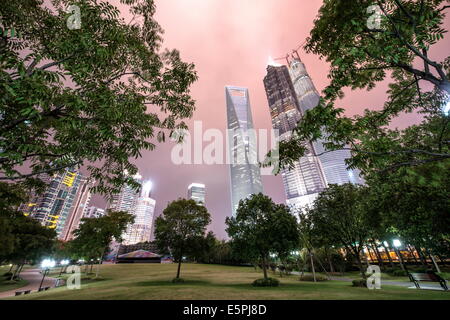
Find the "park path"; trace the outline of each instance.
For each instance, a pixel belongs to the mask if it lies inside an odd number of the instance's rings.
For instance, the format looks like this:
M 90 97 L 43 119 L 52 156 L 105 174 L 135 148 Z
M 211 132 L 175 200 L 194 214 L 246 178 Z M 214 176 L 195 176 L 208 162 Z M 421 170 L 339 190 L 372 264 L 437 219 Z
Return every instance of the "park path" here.
M 40 269 L 29 269 L 21 272 L 20 277 L 29 282 L 26 286 L 7 291 L 0 292 L 0 299 L 9 297 L 14 296 L 16 291 L 22 291 L 31 290 L 31 293 L 38 291 L 40 283 L 42 279 L 42 274 L 40 273 Z M 46 276 L 42 286 L 45 287 L 55 287 L 56 282 L 58 279 L 53 278 Z
M 381 285 L 387 285 L 398 286 L 415 289 L 415 286 L 412 282 L 404 281 L 383 280 L 383 278 L 381 278 Z M 432 290 L 436 290 L 443 291 L 442 287 L 437 283 L 421 283 L 421 289 Z M 330 279 L 336 281 L 352 282 L 354 279 L 343 277 L 335 277 L 331 276 Z M 292 272 L 292 274 L 298 275 L 302 274 L 299 272 Z

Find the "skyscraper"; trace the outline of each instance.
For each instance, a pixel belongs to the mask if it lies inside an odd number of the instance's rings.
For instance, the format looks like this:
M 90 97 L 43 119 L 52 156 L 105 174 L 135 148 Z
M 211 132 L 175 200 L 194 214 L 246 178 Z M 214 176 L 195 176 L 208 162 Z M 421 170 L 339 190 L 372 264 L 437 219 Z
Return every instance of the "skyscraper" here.
M 279 131 L 279 140 L 286 140 L 291 137 L 291 133 L 302 117 L 302 113 L 292 81 L 289 69 L 283 65 L 269 65 L 267 68 L 267 74 L 264 80 L 264 84 L 271 114 L 272 123 L 274 129 Z M 319 193 L 324 190 L 326 185 L 318 157 L 316 156 L 312 145 L 309 142 L 306 146 L 308 150 L 307 154 L 294 164 L 294 168 L 290 170 L 286 169 L 282 169 L 281 174 L 286 195 L 288 205 L 302 207 L 312 203 Z
M 289 66 L 271 64 L 267 68 L 267 74 L 264 80 L 265 87 L 274 129 L 280 130 L 280 140 L 289 139 L 292 131 L 296 126 L 298 121 L 302 118 L 306 111 L 314 108 L 319 104 L 320 96 L 304 66 L 298 54 L 289 61 Z M 339 151 L 327 152 L 323 145 L 324 139 L 313 143 L 306 143 L 307 152 L 294 166 L 293 170 L 282 170 L 282 176 L 287 198 L 287 204 L 292 206 L 301 207 L 312 204 L 319 193 L 325 189 L 328 184 L 360 183 L 358 171 L 347 170 L 345 159 L 350 157 L 349 151 Z
M 327 184 L 361 183 L 359 176 L 359 171 L 355 170 L 347 170 L 347 166 L 345 160 L 351 157 L 350 152 L 346 150 L 329 151 L 324 147 L 325 139 L 314 141 L 313 145 L 316 153 L 319 157 Z M 297 53 L 290 63 L 290 71 L 291 77 L 299 103 L 300 110 L 303 114 L 308 110 L 315 108 L 319 104 L 320 96 L 313 83 L 308 73 L 304 64 Z
M 239 205 L 239 201 L 248 197 L 253 194 L 259 193 L 263 191 L 259 166 L 257 156 L 256 136 L 253 123 L 250 105 L 250 101 L 248 89 L 234 86 L 226 86 L 225 90 L 227 109 L 228 139 L 228 159 L 230 166 L 230 177 L 232 212 L 234 216 Z
M 205 197 L 206 193 L 205 186 L 204 184 L 196 183 L 192 183 L 188 188 L 188 199 L 190 199 L 194 200 L 198 203 L 205 204 Z
M 73 239 L 73 232 L 79 227 L 81 219 L 82 219 L 91 199 L 91 194 L 90 190 L 93 186 L 93 182 L 86 180 L 88 179 L 83 178 L 77 193 L 75 200 L 72 205 L 72 209 L 70 214 L 65 224 L 61 234 L 60 239 L 64 241 L 68 241 Z
M 120 193 L 114 196 L 110 205 L 109 208 L 116 211 L 124 211 L 134 215 L 135 219 L 134 223 L 129 225 L 122 236 L 123 240 L 123 244 L 127 245 L 134 244 L 141 242 L 150 241 L 153 224 L 153 219 L 156 201 L 150 197 L 152 188 L 152 184 L 149 180 L 142 183 L 142 177 L 138 174 L 133 177 L 137 182 L 141 184 L 141 191 L 135 191 L 132 187 L 127 185 L 123 187 Z
M 70 168 L 61 173 L 57 173 L 52 175 L 48 174 L 41 175 L 40 178 L 47 186 L 44 192 L 38 195 L 32 195 L 30 203 L 22 204 L 20 208 L 21 211 L 40 222 L 42 225 L 55 230 L 59 239 L 63 240 L 67 240 L 72 232 L 77 226 L 85 208 L 89 202 L 91 197 L 90 190 L 92 185 L 76 168 Z
M 122 211 L 130 213 L 133 213 L 136 205 L 137 199 L 139 196 L 139 191 L 134 189 L 129 185 L 124 185 L 121 189 L 120 193 L 113 195 L 111 201 L 108 206 L 108 209 L 111 209 L 113 211 Z M 142 176 L 137 174 L 133 177 L 136 182 L 141 183 Z

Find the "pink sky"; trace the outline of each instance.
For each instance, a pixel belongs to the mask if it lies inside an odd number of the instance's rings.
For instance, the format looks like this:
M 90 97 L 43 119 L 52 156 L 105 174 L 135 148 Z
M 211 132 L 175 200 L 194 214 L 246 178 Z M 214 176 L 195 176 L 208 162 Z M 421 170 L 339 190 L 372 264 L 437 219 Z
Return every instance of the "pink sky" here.
M 192 95 L 197 102 L 195 115 L 189 124 L 196 120 L 203 120 L 203 129 L 216 128 L 224 131 L 226 127 L 226 108 L 224 92 L 224 85 L 235 85 L 249 88 L 254 124 L 256 129 L 271 129 L 271 121 L 263 84 L 268 56 L 283 56 L 303 42 L 308 35 L 321 4 L 322 0 L 156 0 L 157 8 L 156 18 L 165 31 L 164 38 L 164 47 L 179 49 L 184 60 L 195 63 L 199 78 L 192 88 Z M 143 153 L 143 158 L 136 161 L 142 176 L 153 181 L 154 189 L 152 195 L 156 200 L 156 215 L 160 214 L 169 201 L 186 196 L 188 185 L 193 182 L 205 183 L 207 190 L 206 205 L 212 216 L 213 221 L 210 227 L 220 239 L 226 236 L 224 221 L 226 216 L 230 214 L 229 170 L 227 165 L 188 165 L 176 166 L 172 164 L 170 156 L 173 143 L 159 145 L 155 151 Z M 350 92 L 342 102 L 348 114 L 355 114 L 366 108 L 378 108 L 383 104 L 386 84 L 369 93 Z M 318 90 L 322 91 L 327 84 L 328 65 L 314 56 L 302 52 L 301 56 Z M 264 191 L 278 203 L 286 202 L 281 177 L 263 177 Z M 449 51 L 448 41 L 444 39 L 433 57 L 439 60 Z M 414 115 L 408 115 L 404 121 L 411 121 L 418 118 Z M 95 204 L 102 203 L 96 199 Z

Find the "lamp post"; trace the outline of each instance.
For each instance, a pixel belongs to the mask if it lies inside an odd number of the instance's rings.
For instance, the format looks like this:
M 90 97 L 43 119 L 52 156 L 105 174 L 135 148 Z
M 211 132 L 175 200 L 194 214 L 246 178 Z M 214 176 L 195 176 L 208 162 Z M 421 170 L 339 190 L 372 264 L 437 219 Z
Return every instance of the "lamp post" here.
M 41 264 L 41 267 L 44 271 L 42 279 L 40 283 L 40 285 L 38 291 L 41 291 L 42 286 L 46 275 L 48 274 L 49 270 L 55 266 L 55 261 L 53 260 L 48 259 L 44 259 Z

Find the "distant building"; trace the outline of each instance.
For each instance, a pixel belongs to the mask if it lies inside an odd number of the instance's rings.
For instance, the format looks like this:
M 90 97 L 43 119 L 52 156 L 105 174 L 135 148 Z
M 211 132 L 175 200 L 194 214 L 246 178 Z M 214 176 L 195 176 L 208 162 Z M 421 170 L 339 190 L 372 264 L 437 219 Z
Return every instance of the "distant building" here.
M 137 200 L 139 196 L 139 190 L 135 190 L 131 185 L 124 185 L 121 190 L 118 194 L 114 194 L 111 201 L 108 205 L 108 209 L 110 209 L 113 211 L 122 211 L 130 213 L 133 213 L 136 205 Z M 136 182 L 141 183 L 142 177 L 138 174 L 133 177 Z
M 239 201 L 253 195 L 263 192 L 260 170 L 257 157 L 256 135 L 254 128 L 251 111 L 249 93 L 247 88 L 232 86 L 226 86 L 225 90 L 227 110 L 228 138 L 229 143 L 228 148 L 228 158 L 230 165 L 230 180 L 231 192 L 232 214 L 234 216 L 239 205 Z
M 188 199 L 190 199 L 194 200 L 198 203 L 202 203 L 204 206 L 205 202 L 205 198 L 206 192 L 205 186 L 204 184 L 196 183 L 192 183 L 188 188 Z
M 135 219 L 134 223 L 129 226 L 122 236 L 123 240 L 122 244 L 129 245 L 141 242 L 150 241 L 152 232 L 154 213 L 156 201 L 150 197 L 152 186 L 151 182 L 147 181 L 142 184 L 140 175 L 136 175 L 135 178 L 137 182 L 141 183 L 141 191 L 136 191 L 129 186 L 124 186 L 120 194 L 114 196 L 109 209 L 116 211 L 124 211 L 134 215 Z
M 67 240 L 71 238 L 71 232 L 76 229 L 82 216 L 84 211 L 88 204 L 91 196 L 90 189 L 93 186 L 76 168 L 67 169 L 62 173 L 52 174 L 54 175 L 44 174 L 39 177 L 48 185 L 42 194 L 31 196 L 31 202 L 21 205 L 20 210 L 26 214 L 40 222 L 42 225 L 55 230 L 59 239 L 63 240 Z
M 104 216 L 106 213 L 105 209 L 100 208 L 93 206 L 91 206 L 86 209 L 83 216 L 85 218 L 98 218 Z

